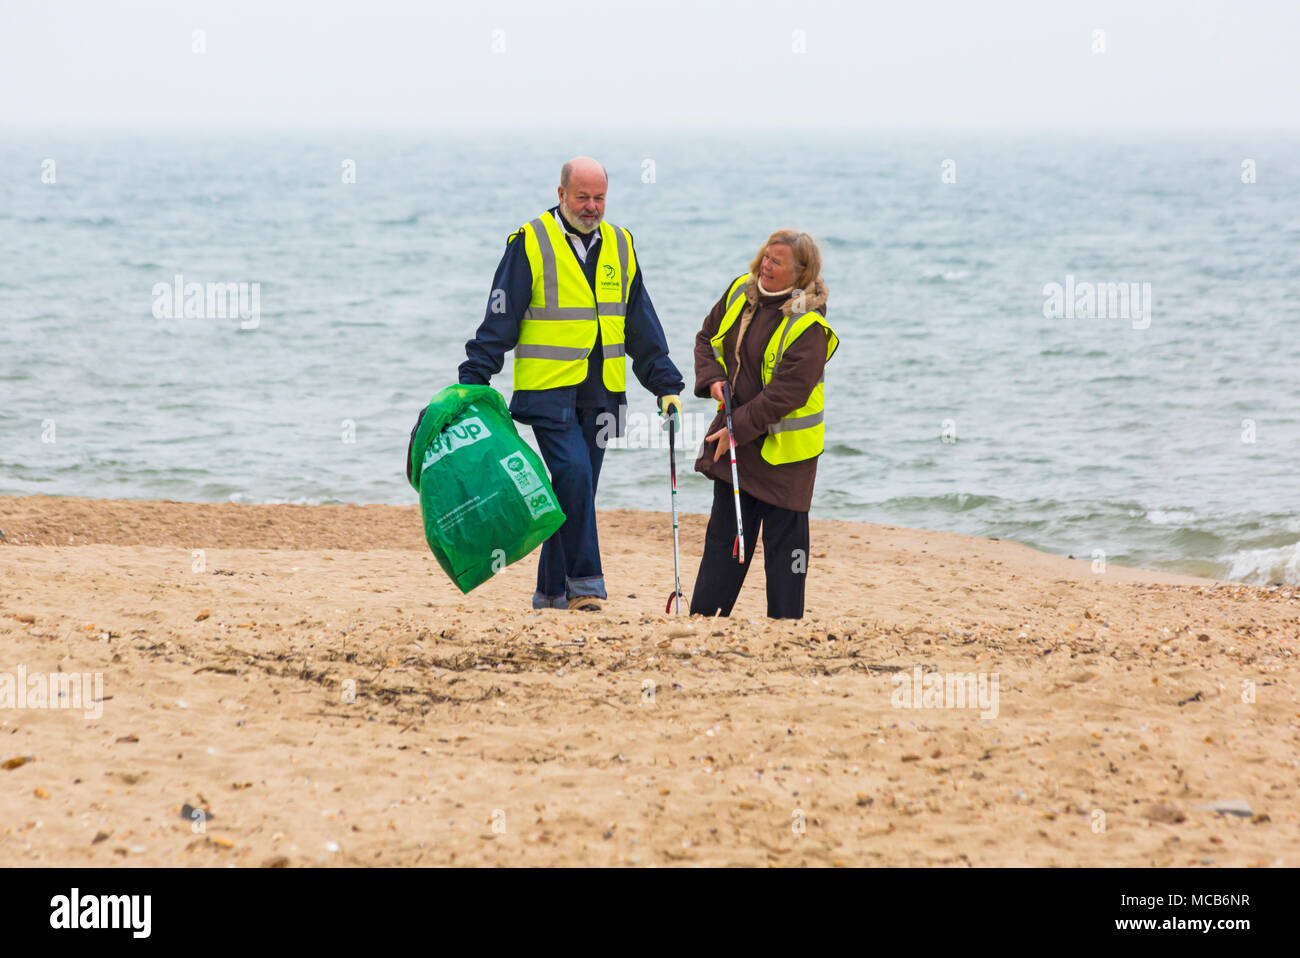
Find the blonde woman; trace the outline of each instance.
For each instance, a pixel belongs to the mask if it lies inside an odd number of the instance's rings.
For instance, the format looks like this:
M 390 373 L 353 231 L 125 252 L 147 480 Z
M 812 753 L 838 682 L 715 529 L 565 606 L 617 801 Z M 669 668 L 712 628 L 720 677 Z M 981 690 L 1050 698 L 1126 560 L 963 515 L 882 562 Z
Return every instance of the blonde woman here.
M 768 614 L 771 618 L 802 618 L 810 546 L 808 518 L 819 456 L 824 446 L 824 368 L 838 346 L 838 339 L 825 320 L 827 289 L 820 276 L 821 256 L 813 237 L 797 230 L 781 229 L 768 236 L 745 273 L 733 279 L 704 321 L 695 343 L 696 396 L 714 398 L 720 406 L 694 470 L 714 479 L 714 500 L 690 608 L 691 613 L 730 615 L 751 561 L 738 562 L 736 510 L 723 401 L 723 383 L 730 384 L 742 528 L 748 553 L 762 534 Z

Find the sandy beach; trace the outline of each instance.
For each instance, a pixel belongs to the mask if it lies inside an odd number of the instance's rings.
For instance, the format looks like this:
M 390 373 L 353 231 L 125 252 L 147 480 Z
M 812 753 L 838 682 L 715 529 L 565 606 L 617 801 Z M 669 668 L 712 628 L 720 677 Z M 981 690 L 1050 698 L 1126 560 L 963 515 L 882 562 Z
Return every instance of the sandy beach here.
M 0 865 L 202 866 L 593 865 L 1295 866 L 1300 863 L 1300 707 L 1295 656 L 1300 630 L 1300 589 L 1247 587 L 1049 556 L 1009 542 L 849 522 L 814 520 L 805 620 L 765 619 L 761 552 L 731 619 L 664 615 L 672 578 L 671 522 L 665 512 L 601 512 L 600 534 L 610 599 L 604 612 L 531 611 L 536 554 L 462 597 L 424 546 L 418 507 L 250 505 L 28 497 L 0 499 L 0 672 L 14 676 L 0 712 Z M 73 707 L 15 707 L 18 670 L 26 679 L 100 674 L 102 693 Z M 995 700 L 926 699 L 912 683 L 934 673 L 997 680 Z M 682 517 L 683 589 L 690 595 L 706 516 Z

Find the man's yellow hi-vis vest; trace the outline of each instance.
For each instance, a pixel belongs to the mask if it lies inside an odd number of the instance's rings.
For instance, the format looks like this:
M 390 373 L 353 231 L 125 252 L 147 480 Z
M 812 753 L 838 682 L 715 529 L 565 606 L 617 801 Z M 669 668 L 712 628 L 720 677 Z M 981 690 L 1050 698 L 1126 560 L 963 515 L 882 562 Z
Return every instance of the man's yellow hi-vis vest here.
M 763 438 L 762 455 L 764 460 L 775 465 L 802 461 L 819 455 L 824 450 L 824 373 L 804 404 L 768 427 L 768 435 Z M 775 375 L 787 344 L 793 342 L 814 323 L 823 327 L 827 342 L 827 362 L 837 349 L 839 341 L 832 329 L 817 311 L 784 317 L 773 332 L 764 352 L 761 380 L 765 389 Z M 726 371 L 723 345 L 726 334 L 735 323 L 746 303 L 744 290 L 750 274 L 743 274 L 732 283 L 727 294 L 727 305 L 717 332 L 710 341 L 717 359 Z
M 594 293 L 565 233 L 550 211 L 524 225 L 510 240 L 523 242 L 532 273 L 532 291 L 529 305 L 521 321 L 519 340 L 514 350 L 513 383 L 514 390 L 542 390 L 579 384 L 587 377 L 588 359 L 599 328 L 603 354 L 602 376 L 605 387 L 615 393 L 626 391 L 625 324 L 629 289 L 637 269 L 630 233 L 603 221 Z

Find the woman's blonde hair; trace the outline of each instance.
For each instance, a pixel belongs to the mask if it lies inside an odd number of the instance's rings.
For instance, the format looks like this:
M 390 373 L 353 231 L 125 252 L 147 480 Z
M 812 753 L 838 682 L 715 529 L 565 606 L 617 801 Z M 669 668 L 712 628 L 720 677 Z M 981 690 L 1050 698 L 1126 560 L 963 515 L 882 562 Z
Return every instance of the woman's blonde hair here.
M 796 266 L 801 270 L 795 282 L 795 288 L 810 290 L 820 276 L 821 258 L 819 249 L 814 239 L 805 232 L 788 228 L 782 228 L 772 233 L 763 244 L 749 266 L 750 275 L 757 275 L 764 255 L 772 244 L 782 244 L 791 247 Z

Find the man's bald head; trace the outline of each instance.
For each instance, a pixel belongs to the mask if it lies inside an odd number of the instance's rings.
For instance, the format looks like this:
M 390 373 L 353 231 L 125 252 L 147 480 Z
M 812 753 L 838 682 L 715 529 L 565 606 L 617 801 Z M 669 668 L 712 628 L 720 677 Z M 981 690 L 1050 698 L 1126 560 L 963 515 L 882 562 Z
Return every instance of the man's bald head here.
M 590 157 L 580 156 L 572 159 L 564 164 L 561 171 L 561 182 L 557 190 L 561 211 L 567 221 L 583 233 L 589 233 L 598 227 L 603 218 L 608 177 L 602 165 Z
M 560 186 L 567 190 L 575 177 L 588 182 L 590 186 L 597 186 L 596 180 L 600 181 L 602 192 L 607 189 L 608 177 L 604 167 L 591 157 L 579 156 L 568 161 L 562 167 L 560 181 Z

